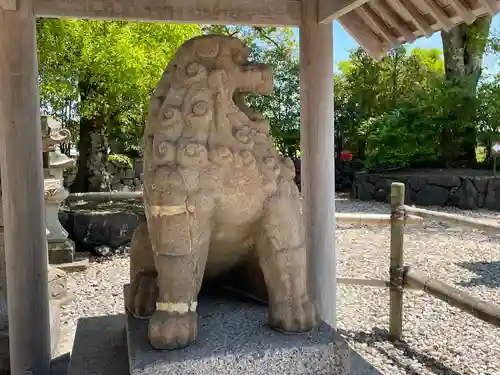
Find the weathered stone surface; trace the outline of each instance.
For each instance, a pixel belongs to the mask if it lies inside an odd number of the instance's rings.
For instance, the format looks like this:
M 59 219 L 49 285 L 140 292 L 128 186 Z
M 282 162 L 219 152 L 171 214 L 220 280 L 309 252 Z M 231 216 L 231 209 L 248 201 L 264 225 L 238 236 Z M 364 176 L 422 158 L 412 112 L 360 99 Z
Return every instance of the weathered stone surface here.
M 438 205 L 440 206 L 445 205 L 448 200 L 449 190 L 443 187 L 435 185 L 425 185 L 415 196 L 415 203 L 421 205 L 425 206 L 434 205 Z
M 108 161 L 108 165 L 106 167 L 108 178 L 101 191 L 115 191 L 119 192 L 126 191 L 142 191 L 142 183 L 140 180 L 140 175 L 143 171 L 142 166 L 142 158 L 137 158 L 132 160 L 133 166 L 121 162 L 116 160 L 112 160 Z M 77 168 L 75 168 L 65 172 L 64 177 L 64 186 L 69 187 L 74 183 L 77 173 Z
M 500 178 L 489 176 L 448 175 L 444 173 L 440 175 L 425 173 L 397 174 L 371 173 L 361 172 L 356 174 L 352 190 L 352 196 L 361 200 L 371 200 L 389 202 L 390 198 L 390 183 L 395 182 L 403 182 L 406 186 L 405 203 L 420 206 L 454 206 L 463 209 L 472 209 L 483 208 L 500 211 Z
M 484 207 L 500 211 L 500 178 L 495 178 L 497 179 L 492 179 L 488 180 L 486 195 L 484 206 Z
M 116 208 L 112 207 L 95 207 L 89 205 L 82 208 L 74 207 L 65 207 L 60 211 L 59 216 L 61 223 L 68 232 L 70 237 L 75 243 L 76 250 L 80 252 L 82 251 L 89 252 L 102 245 L 110 246 L 112 248 L 117 248 L 130 242 L 133 234 L 139 223 L 140 219 L 144 214 L 142 208 L 134 209 L 123 207 Z
M 67 239 L 62 242 L 48 242 L 48 252 L 49 264 L 56 265 L 66 263 L 71 263 L 74 259 L 74 254 L 75 250 L 73 241 Z
M 148 328 L 147 320 L 139 320 L 127 313 L 127 333 L 130 375 L 203 375 L 207 374 L 230 375 L 248 374 L 257 375 L 353 375 L 357 374 L 376 375 L 380 373 L 357 353 L 332 329 L 327 325 L 322 323 L 310 333 L 291 335 L 284 335 L 271 329 L 263 323 L 267 308 L 247 301 L 239 301 L 229 298 L 202 295 L 199 302 L 200 330 L 198 341 L 187 348 L 178 351 L 160 352 L 152 349 L 148 342 L 147 332 Z M 83 375 L 84 373 L 71 372 L 72 375 Z
M 196 304 L 203 277 L 216 277 L 239 265 L 243 259 L 255 259 L 261 266 L 268 290 L 270 325 L 282 331 L 301 332 L 312 329 L 316 323 L 316 314 L 313 302 L 309 300 L 306 282 L 306 252 L 298 189 L 294 181 L 295 167 L 291 160 L 280 155 L 274 146 L 268 122 L 245 105 L 245 95 L 250 94 L 271 94 L 273 86 L 272 72 L 266 65 L 249 63 L 250 49 L 236 38 L 223 36 L 202 36 L 191 39 L 181 46 L 165 71 L 150 101 L 148 120 L 144 134 L 144 196 L 147 224 L 138 227 L 131 251 L 131 284 L 128 311 L 139 317 L 151 317 L 149 324 L 149 340 L 156 349 L 173 349 L 185 347 L 196 340 L 198 327 Z M 257 252 L 258 256 L 248 257 L 252 252 Z

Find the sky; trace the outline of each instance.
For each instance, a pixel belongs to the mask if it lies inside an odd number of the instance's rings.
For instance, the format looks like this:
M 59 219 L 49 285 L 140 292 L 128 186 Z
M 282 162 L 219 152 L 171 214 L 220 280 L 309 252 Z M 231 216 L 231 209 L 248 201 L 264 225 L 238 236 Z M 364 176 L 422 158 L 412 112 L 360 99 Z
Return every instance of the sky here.
M 358 47 L 358 43 L 343 29 L 339 22 L 335 21 L 334 24 L 334 55 L 335 69 L 337 66 L 339 61 L 343 61 L 348 59 L 349 50 Z M 437 48 L 442 50 L 442 43 L 439 31 L 438 32 L 427 38 L 421 38 L 411 44 L 407 44 L 407 48 L 410 50 L 414 48 Z M 487 73 L 493 74 L 500 72 L 500 62 L 497 56 L 490 56 L 485 57 L 484 63 Z M 494 17 L 491 30 L 496 31 L 500 33 L 500 14 Z

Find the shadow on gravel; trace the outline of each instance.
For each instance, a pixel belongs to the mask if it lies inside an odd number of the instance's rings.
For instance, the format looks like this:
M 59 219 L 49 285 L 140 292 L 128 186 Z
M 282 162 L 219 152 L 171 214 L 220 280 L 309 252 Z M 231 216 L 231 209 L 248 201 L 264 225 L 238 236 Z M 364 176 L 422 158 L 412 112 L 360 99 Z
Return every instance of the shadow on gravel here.
M 474 277 L 467 281 L 461 281 L 456 284 L 465 287 L 484 286 L 492 288 L 500 288 L 500 261 L 494 261 L 492 262 L 461 262 L 456 264 L 471 272 L 475 273 L 478 277 Z
M 401 359 L 397 356 L 388 352 L 385 348 L 380 347 L 377 343 L 390 342 L 387 330 L 375 327 L 370 331 L 362 331 L 338 329 L 339 333 L 344 336 L 347 340 L 365 344 L 374 349 L 391 361 L 399 368 L 404 370 L 407 375 L 420 375 L 422 371 L 412 368 L 410 365 L 402 363 Z M 406 341 L 397 341 L 392 343 L 394 347 L 407 358 L 418 361 L 422 365 L 437 375 L 463 375 L 455 371 L 438 360 L 429 355 L 410 347 Z

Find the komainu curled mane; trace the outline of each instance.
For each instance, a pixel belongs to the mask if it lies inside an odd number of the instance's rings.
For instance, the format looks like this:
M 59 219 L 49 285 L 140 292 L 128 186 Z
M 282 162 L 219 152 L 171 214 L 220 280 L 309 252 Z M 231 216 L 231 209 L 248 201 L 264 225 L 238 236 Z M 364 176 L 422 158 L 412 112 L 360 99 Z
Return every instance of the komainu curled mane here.
M 218 36 L 203 36 L 186 41 L 169 64 L 151 98 L 148 120 L 144 137 L 144 200 L 147 221 L 141 224 L 134 234 L 131 259 L 131 279 L 127 307 L 137 317 L 150 317 L 149 336 L 152 346 L 161 349 L 173 349 L 187 346 L 196 339 L 198 319 L 196 312 L 197 298 L 203 278 L 216 276 L 232 269 L 253 256 L 258 261 L 267 286 L 269 305 L 269 324 L 280 331 L 299 332 L 310 330 L 316 323 L 315 309 L 307 294 L 306 275 L 306 255 L 300 209 L 299 192 L 293 180 L 295 171 L 292 161 L 279 155 L 269 135 L 269 123 L 259 114 L 253 112 L 243 104 L 244 94 L 272 94 L 272 73 L 265 65 L 248 63 L 249 49 L 237 38 Z

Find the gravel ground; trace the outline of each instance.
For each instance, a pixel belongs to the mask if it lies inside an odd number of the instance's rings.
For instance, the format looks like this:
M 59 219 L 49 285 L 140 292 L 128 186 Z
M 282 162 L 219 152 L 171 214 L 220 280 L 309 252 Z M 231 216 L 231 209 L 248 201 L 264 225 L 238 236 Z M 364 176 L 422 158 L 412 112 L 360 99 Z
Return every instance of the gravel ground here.
M 387 341 L 389 292 L 385 289 L 351 286 L 338 286 L 338 315 L 339 327 L 349 341 L 384 374 L 395 374 L 500 375 L 500 330 L 426 295 L 422 292 L 410 291 L 405 294 L 404 341 L 394 344 Z M 405 262 L 438 279 L 488 301 L 500 304 L 500 237 L 433 221 L 427 221 L 423 227 L 407 227 L 405 239 Z M 70 274 L 69 285 L 76 299 L 62 309 L 62 340 L 59 351 L 62 355 L 71 350 L 77 320 L 82 317 L 121 314 L 123 310 L 122 287 L 129 279 L 129 261 L 127 256 L 119 256 L 93 261 L 86 272 Z M 388 278 L 389 244 L 389 227 L 363 227 L 337 225 L 338 277 Z M 387 204 L 337 199 L 338 212 L 389 213 Z M 457 209 L 429 207 L 432 209 L 500 221 L 500 213 L 485 211 L 462 211 Z

